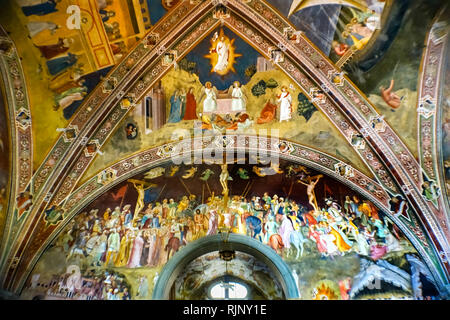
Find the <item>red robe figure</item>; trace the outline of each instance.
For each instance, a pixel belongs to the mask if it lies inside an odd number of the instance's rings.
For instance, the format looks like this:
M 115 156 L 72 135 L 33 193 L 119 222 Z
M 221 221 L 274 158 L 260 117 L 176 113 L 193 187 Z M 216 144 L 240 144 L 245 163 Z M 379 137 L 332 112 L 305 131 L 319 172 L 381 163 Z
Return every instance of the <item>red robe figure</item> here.
M 35 45 L 41 52 L 42 56 L 43 56 L 47 59 L 51 59 L 55 57 L 68 51 L 70 46 L 69 47 L 69 43 L 67 39 L 59 38 L 57 43 L 56 44 L 39 46 Z
M 184 115 L 183 120 L 193 120 L 197 119 L 196 110 L 196 102 L 195 97 L 193 93 L 193 88 L 191 87 L 186 95 L 186 110 Z
M 260 124 L 266 123 L 270 122 L 275 118 L 276 114 L 277 105 L 274 104 L 269 101 L 268 101 L 265 106 L 261 112 L 260 116 L 257 120 L 257 123 Z

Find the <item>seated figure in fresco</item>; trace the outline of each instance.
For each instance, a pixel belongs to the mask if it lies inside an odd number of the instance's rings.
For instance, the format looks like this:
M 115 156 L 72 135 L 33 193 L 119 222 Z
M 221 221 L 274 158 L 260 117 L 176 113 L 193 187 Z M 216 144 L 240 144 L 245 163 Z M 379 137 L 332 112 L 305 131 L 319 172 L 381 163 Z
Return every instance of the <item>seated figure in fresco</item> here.
M 216 52 L 218 57 L 217 62 L 213 69 L 215 73 L 216 72 L 222 72 L 227 69 L 228 65 L 229 51 L 228 45 L 225 42 L 225 37 L 221 36 L 220 41 L 218 41 L 216 47 L 212 51 Z
M 345 30 L 342 35 L 345 38 L 351 37 L 350 38 L 353 43 L 353 48 L 357 50 L 362 50 L 369 41 L 373 33 L 373 31 L 364 24 L 366 23 L 356 21 L 354 18 L 350 23 L 346 25 Z
M 59 29 L 62 27 L 52 22 L 46 21 L 31 21 L 27 23 L 27 27 L 29 31 L 29 37 L 32 38 L 39 34 L 40 33 L 46 30 L 49 30 L 52 35 Z
M 218 225 L 218 218 L 217 211 L 215 210 L 211 210 L 209 214 L 209 217 L 208 222 L 209 222 L 208 226 L 208 230 L 206 235 L 213 235 L 217 233 Z
M 267 102 L 260 114 L 260 116 L 257 120 L 257 124 L 262 124 L 270 122 L 275 119 L 276 115 L 277 106 L 273 98 L 272 98 L 267 101 Z
M 204 221 L 204 216 L 198 208 L 195 212 L 194 219 L 195 225 L 194 234 L 194 238 L 197 239 L 203 236 L 204 236 L 205 232 L 204 227 L 205 222 Z
M 18 4 L 22 4 L 21 7 L 24 14 L 26 16 L 36 15 L 41 16 L 49 14 L 58 11 L 57 6 L 57 4 L 62 1 L 60 0 L 50 0 L 46 1 L 41 1 L 33 3 L 22 1 Z

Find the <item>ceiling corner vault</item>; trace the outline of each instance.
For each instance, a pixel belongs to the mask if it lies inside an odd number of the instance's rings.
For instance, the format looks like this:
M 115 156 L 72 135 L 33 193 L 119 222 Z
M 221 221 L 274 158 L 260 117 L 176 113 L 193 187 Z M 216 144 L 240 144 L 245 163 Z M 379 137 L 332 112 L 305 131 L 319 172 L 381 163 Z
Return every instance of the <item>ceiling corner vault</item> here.
M 95 157 L 84 152 L 87 144 L 94 141 L 101 147 L 130 109 L 172 66 L 162 65 L 162 54 L 170 50 L 176 50 L 179 58 L 187 54 L 197 42 L 222 22 L 214 18 L 212 13 L 215 5 L 224 4 L 230 11 L 230 16 L 223 21 L 231 30 L 249 42 L 265 57 L 270 57 L 271 47 L 282 49 L 284 61 L 276 64 L 285 73 L 310 97 L 313 89 L 322 89 L 326 94 L 326 98 L 314 104 L 351 144 L 353 134 L 362 134 L 366 143 L 361 147 L 353 147 L 375 177 L 376 182 L 358 172 L 356 180 L 344 182 L 363 192 L 381 208 L 389 213 L 389 197 L 400 194 L 408 201 L 411 218 L 391 215 L 393 220 L 399 225 L 424 258 L 438 280 L 441 287 L 447 286 L 450 273 L 448 219 L 442 223 L 441 214 L 446 212 L 442 197 L 438 208 L 424 200 L 421 193 L 423 162 L 422 157 L 418 162 L 392 128 L 386 123 L 382 130 L 376 130 L 371 125 L 374 120 L 384 121 L 362 92 L 345 75 L 338 86 L 331 80 L 342 72 L 303 35 L 296 41 L 289 41 L 284 35 L 285 28 L 294 28 L 288 21 L 264 1 L 258 0 L 242 1 L 234 0 L 214 1 L 182 1 L 150 30 L 148 34 L 134 48 L 105 78 L 87 98 L 72 119 L 69 126 L 76 129 L 76 137 L 67 140 L 64 131 L 32 178 L 33 205 L 22 221 L 15 237 L 15 242 L 6 251 L 1 266 L 3 286 L 16 293 L 21 291 L 27 276 L 47 245 L 80 209 L 80 205 L 75 205 L 81 197 L 91 200 L 112 185 L 99 185 L 94 176 L 75 191 L 75 187 Z M 62 205 L 67 210 L 63 220 L 56 225 L 47 225 L 43 219 L 44 211 L 53 205 Z M 132 172 L 143 170 L 159 160 L 168 158 L 156 157 L 157 147 L 134 156 L 151 155 L 148 161 L 129 172 L 124 172 L 124 179 Z M 310 153 L 321 153 L 314 149 L 302 154 L 297 151 L 308 148 L 296 144 L 296 152 L 284 156 L 311 163 Z M 27 169 L 28 181 L 22 188 L 15 187 L 15 196 L 26 189 L 32 172 L 31 161 Z M 371 181 L 377 188 L 364 191 L 361 181 Z M 28 138 L 31 153 L 31 119 L 23 139 Z M 14 173 L 17 181 L 23 175 L 19 171 L 19 162 L 15 162 L 17 167 Z M 321 170 L 333 175 L 333 167 L 322 166 Z M 14 206 L 10 204 L 9 221 L 15 217 Z M 156 44 L 149 44 L 147 40 L 150 35 L 157 38 Z M 320 154 L 332 164 L 339 160 Z M 12 105 L 26 107 L 27 103 L 14 101 Z M 440 64 L 445 55 L 441 52 L 437 57 Z M 16 54 L 14 60 L 20 71 L 20 62 Z M 106 88 L 104 83 L 113 83 L 113 89 Z M 439 92 L 439 83 L 435 83 L 434 92 Z M 23 75 L 19 72 L 19 77 L 24 89 Z M 112 167 L 131 159 L 127 158 L 116 163 Z M 424 59 L 430 59 L 427 50 Z M 4 65 L 1 71 L 5 79 Z M 422 79 L 426 71 L 423 67 Z M 125 104 L 127 99 L 132 105 Z M 440 77 L 439 72 L 433 76 Z

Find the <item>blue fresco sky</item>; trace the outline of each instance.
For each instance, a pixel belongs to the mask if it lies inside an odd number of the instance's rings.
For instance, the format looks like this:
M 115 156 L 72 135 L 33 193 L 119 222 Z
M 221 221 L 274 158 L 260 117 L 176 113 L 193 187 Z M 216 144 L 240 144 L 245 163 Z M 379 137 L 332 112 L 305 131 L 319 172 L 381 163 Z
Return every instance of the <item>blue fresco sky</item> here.
M 250 79 L 245 76 L 245 71 L 248 66 L 252 65 L 256 65 L 257 59 L 261 55 L 251 46 L 229 29 L 225 27 L 220 27 L 214 30 L 193 49 L 186 57 L 190 61 L 197 63 L 197 69 L 196 73 L 199 77 L 202 84 L 209 81 L 220 90 L 228 89 L 232 85 L 234 81 L 238 81 L 242 84 L 247 83 Z M 211 44 L 210 40 L 216 30 L 219 34 L 221 28 L 223 29 L 224 33 L 230 40 L 234 39 L 235 52 L 243 55 L 236 58 L 236 63 L 233 65 L 236 71 L 235 73 L 231 71 L 224 76 L 219 75 L 216 73 L 211 73 L 212 65 L 211 67 L 210 59 L 203 57 L 209 53 Z
M 162 5 L 160 0 L 146 0 L 148 5 L 150 16 L 150 20 L 152 25 L 156 24 L 167 12 Z

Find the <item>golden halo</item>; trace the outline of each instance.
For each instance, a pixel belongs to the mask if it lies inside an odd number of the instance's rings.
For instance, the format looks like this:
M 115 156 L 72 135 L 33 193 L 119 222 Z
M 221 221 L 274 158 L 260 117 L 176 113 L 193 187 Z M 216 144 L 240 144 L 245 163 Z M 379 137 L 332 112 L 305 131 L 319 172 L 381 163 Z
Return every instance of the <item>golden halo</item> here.
M 236 48 L 235 49 L 234 43 L 235 39 L 229 39 L 224 33 L 223 29 L 221 29 L 217 37 L 212 38 L 211 41 L 210 53 L 203 56 L 209 59 L 211 64 L 211 73 L 215 72 L 216 73 L 223 76 L 227 74 L 227 73 L 231 71 L 235 73 L 236 71 L 233 66 L 236 62 L 236 58 L 243 55 L 235 52 Z M 229 50 L 228 57 L 228 63 L 226 69 L 219 71 L 214 71 L 214 67 L 218 61 L 218 55 L 215 51 L 216 47 L 218 43 L 223 38 L 223 42 L 227 45 Z

